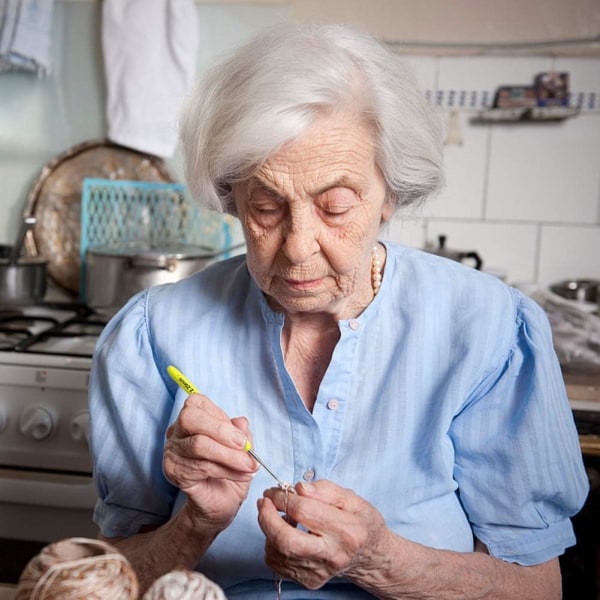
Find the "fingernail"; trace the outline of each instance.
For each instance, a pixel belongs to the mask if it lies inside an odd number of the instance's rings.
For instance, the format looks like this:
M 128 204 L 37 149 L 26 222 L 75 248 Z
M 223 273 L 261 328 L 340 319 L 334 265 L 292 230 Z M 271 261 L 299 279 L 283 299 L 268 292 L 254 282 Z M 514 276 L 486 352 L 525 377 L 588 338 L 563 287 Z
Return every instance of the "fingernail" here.
M 236 446 L 240 448 L 244 448 L 247 440 L 246 435 L 241 430 L 237 429 L 232 433 L 231 439 L 232 443 Z
M 315 486 L 311 483 L 303 483 L 305 482 L 301 483 L 300 484 L 303 492 L 310 494 L 314 493 L 315 489 Z

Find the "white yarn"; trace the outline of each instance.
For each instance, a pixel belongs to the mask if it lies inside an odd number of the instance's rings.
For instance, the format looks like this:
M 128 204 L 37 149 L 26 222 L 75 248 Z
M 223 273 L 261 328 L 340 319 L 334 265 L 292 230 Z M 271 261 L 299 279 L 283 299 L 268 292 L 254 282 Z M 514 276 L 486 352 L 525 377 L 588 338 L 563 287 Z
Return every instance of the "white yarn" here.
M 182 570 L 175 570 L 157 579 L 144 595 L 142 600 L 226 600 L 223 590 L 215 583 L 201 573 Z
M 102 541 L 83 538 L 69 538 L 46 546 L 41 552 L 28 563 L 19 580 L 15 600 L 135 600 L 138 596 L 138 583 L 137 578 L 127 559 L 111 546 Z

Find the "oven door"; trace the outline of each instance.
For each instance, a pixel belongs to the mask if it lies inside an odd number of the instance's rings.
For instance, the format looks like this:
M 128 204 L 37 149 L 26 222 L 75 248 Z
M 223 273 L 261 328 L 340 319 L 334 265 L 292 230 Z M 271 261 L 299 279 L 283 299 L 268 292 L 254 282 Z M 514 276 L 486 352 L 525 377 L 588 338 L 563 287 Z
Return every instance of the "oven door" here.
M 53 541 L 73 536 L 96 537 L 97 529 L 92 520 L 92 514 L 97 495 L 91 476 L 86 475 L 62 473 L 50 473 L 0 468 L 0 534 L 0 538 L 7 538 L 40 541 Z
M 91 475 L 86 475 L 0 468 L 0 582 L 10 583 L 14 584 L 31 558 L 38 554 L 42 547 L 53 541 L 70 537 L 97 538 L 98 531 L 92 520 L 93 509 L 97 495 Z

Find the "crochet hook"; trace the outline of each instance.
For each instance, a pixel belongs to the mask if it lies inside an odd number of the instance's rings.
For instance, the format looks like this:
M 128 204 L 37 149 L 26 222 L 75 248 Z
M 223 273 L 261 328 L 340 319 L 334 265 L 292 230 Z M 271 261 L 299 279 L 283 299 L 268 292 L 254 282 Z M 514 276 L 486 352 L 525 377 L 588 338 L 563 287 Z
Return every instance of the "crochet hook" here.
M 190 381 L 178 368 L 173 365 L 169 365 L 167 368 L 167 372 L 172 379 L 178 384 L 180 388 L 190 395 L 193 394 L 199 393 L 198 389 L 193 385 Z M 250 442 L 247 439 L 243 450 L 249 453 L 275 480 L 282 489 L 287 485 L 278 478 L 265 464 L 256 454 L 253 450 Z

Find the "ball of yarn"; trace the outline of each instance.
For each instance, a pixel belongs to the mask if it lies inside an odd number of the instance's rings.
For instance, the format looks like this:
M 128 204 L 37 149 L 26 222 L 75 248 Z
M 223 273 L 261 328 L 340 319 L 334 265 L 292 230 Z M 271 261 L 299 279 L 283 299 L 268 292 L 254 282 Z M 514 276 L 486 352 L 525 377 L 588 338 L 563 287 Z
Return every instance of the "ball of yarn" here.
M 138 598 L 139 586 L 137 576 L 124 556 L 113 547 L 103 541 L 83 538 L 69 538 L 51 544 L 43 548 L 40 553 L 29 561 L 19 579 L 15 600 L 134 600 Z
M 201 573 L 183 570 L 174 570 L 157 579 L 144 595 L 142 600 L 226 600 L 226 596 L 220 587 Z

